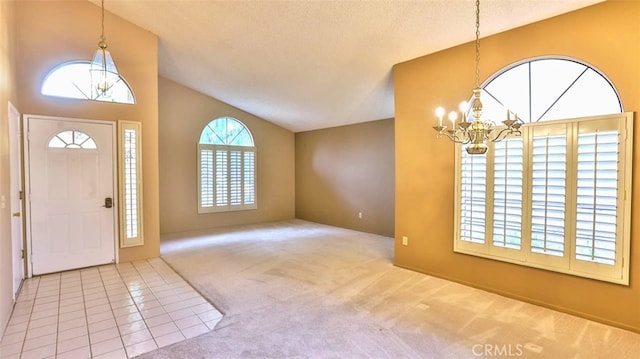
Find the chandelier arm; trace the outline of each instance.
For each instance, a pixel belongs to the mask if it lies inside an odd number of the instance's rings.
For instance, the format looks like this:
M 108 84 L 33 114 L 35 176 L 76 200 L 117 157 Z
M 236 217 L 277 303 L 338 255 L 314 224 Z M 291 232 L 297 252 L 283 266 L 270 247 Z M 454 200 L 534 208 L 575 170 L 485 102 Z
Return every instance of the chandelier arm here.
M 462 131 L 448 129 L 444 126 L 434 126 L 434 130 L 435 128 L 437 132 L 436 134 L 436 138 L 439 138 L 443 136 L 443 135 L 453 142 L 458 143 L 464 144 L 469 142 L 468 137 L 466 135 L 464 139 L 457 135 Z
M 494 138 L 490 139 L 492 143 L 493 142 L 499 142 L 505 139 L 508 135 L 512 133 L 512 129 L 510 128 L 505 128 L 501 130 Z
M 522 134 L 518 125 L 517 129 L 516 127 L 510 127 L 504 128 L 495 136 L 496 137 L 490 140 L 493 142 L 499 142 L 505 139 L 509 136 L 521 136 Z
M 467 128 L 458 128 L 456 131 L 456 136 L 455 134 L 456 142 L 455 140 L 456 143 L 467 144 L 471 142 L 472 140 L 472 136 Z
M 450 140 L 456 143 L 464 144 L 468 143 L 468 140 L 466 140 L 457 136 L 454 132 L 453 134 L 448 133 L 444 133 Z

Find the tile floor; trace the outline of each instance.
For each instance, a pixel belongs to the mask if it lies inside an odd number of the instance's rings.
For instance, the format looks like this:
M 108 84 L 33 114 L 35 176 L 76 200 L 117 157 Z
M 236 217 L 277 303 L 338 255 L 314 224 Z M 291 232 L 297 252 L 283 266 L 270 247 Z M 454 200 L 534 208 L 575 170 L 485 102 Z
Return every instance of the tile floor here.
M 207 332 L 213 329 L 222 318 L 222 314 L 217 310 L 177 274 L 160 257 L 155 259 L 95 267 L 35 277 L 25 281 L 0 344 L 0 358 L 17 358 L 130 358 Z

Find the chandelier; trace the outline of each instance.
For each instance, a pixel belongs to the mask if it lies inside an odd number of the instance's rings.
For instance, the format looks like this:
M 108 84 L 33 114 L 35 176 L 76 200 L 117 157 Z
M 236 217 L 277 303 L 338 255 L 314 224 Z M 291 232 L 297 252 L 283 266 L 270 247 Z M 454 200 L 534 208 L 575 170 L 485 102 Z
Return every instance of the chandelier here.
M 107 49 L 106 39 L 104 35 L 104 0 L 102 0 L 101 5 L 102 6 L 101 29 L 102 30 L 98 47 L 91 63 L 90 70 L 91 77 L 92 99 L 98 99 L 102 97 L 111 97 L 111 91 L 114 85 L 121 80 L 115 64 L 110 53 Z
M 506 120 L 502 121 L 504 127 L 497 128 L 496 124 L 491 120 L 481 119 L 483 108 L 481 101 L 481 89 L 479 83 L 480 40 L 480 1 L 476 0 L 476 23 L 475 56 L 475 87 L 472 92 L 473 94 L 471 105 L 472 119 L 469 121 L 467 117 L 470 105 L 466 102 L 462 102 L 459 108 L 461 115 L 459 120 L 457 112 L 453 111 L 448 114 L 448 118 L 451 122 L 451 128 L 443 124 L 443 117 L 445 113 L 445 109 L 441 107 L 436 108 L 436 115 L 438 119 L 438 125 L 433 127 L 437 132 L 436 138 L 440 138 L 444 135 L 454 142 L 464 144 L 467 153 L 473 155 L 486 153 L 488 148 L 487 141 L 496 142 L 501 141 L 510 135 L 521 136 L 520 128 L 524 123 L 517 115 L 507 110 Z

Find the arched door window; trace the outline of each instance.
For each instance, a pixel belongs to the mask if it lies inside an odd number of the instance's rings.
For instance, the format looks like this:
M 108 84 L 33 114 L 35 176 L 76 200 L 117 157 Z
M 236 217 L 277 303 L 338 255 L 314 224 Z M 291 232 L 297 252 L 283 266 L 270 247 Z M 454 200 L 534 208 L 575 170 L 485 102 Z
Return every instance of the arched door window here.
M 75 130 L 66 130 L 58 133 L 49 140 L 48 147 L 51 148 L 60 148 L 83 149 L 96 149 L 96 143 L 90 136 L 83 132 Z
M 256 150 L 251 132 L 243 123 L 236 119 L 229 117 L 221 117 L 209 122 L 201 132 L 198 147 L 198 213 L 220 212 L 253 209 L 257 209 L 256 184 Z

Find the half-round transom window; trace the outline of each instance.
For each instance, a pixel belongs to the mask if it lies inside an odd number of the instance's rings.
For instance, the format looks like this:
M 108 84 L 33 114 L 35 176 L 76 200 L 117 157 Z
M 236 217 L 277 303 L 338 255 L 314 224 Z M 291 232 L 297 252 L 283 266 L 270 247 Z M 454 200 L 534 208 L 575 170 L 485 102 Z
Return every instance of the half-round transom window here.
M 506 118 L 506 108 L 515 113 L 526 123 L 550 120 L 575 118 L 618 113 L 623 111 L 620 99 L 613 85 L 601 72 L 590 66 L 573 59 L 563 58 L 535 58 L 513 65 L 495 75 L 484 84 L 482 98 L 484 109 L 483 118 L 491 119 L 498 122 Z
M 77 99 L 85 99 L 108 102 L 135 104 L 135 97 L 130 87 L 124 78 L 120 76 L 116 83 L 107 91 L 103 93 L 97 93 L 92 86 L 91 73 L 91 61 L 77 60 L 58 65 L 47 74 L 41 88 L 41 94 L 48 96 Z
M 60 132 L 51 138 L 48 144 L 48 148 L 58 148 L 81 149 L 96 149 L 97 147 L 95 142 L 90 136 L 83 132 L 74 130 L 69 130 Z
M 229 117 L 222 117 L 209 122 L 201 133 L 199 144 L 223 145 L 232 146 L 254 146 L 252 135 L 244 125 L 236 119 Z

